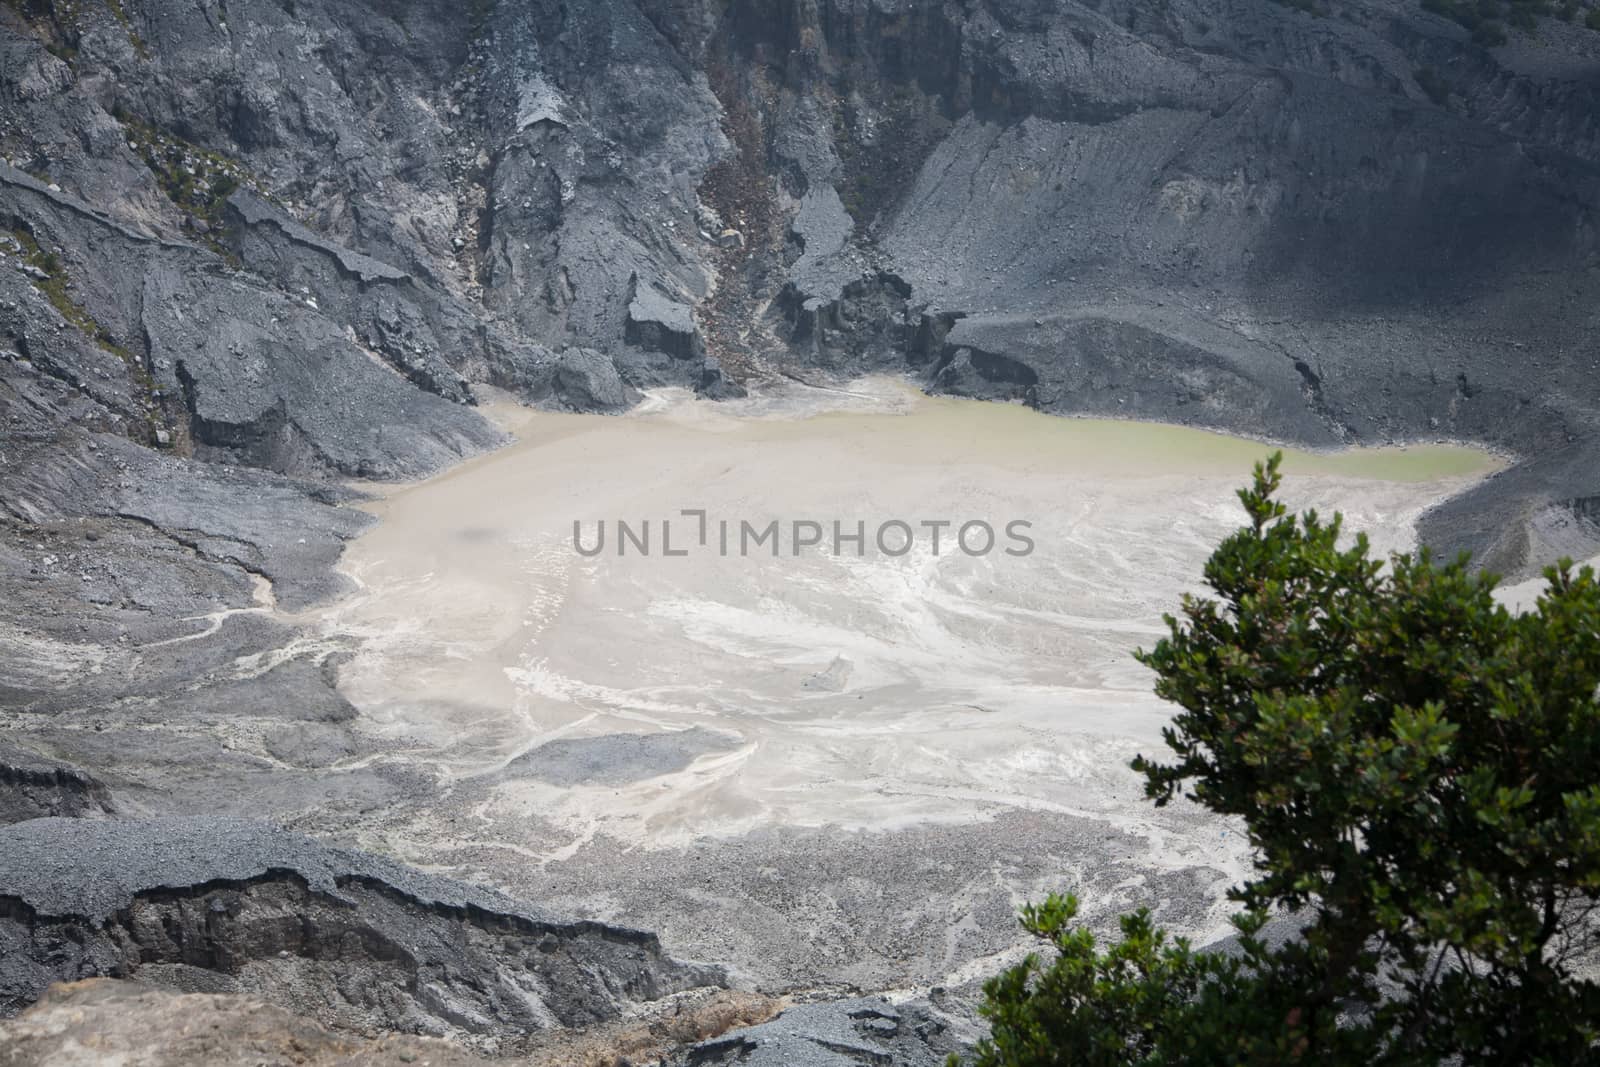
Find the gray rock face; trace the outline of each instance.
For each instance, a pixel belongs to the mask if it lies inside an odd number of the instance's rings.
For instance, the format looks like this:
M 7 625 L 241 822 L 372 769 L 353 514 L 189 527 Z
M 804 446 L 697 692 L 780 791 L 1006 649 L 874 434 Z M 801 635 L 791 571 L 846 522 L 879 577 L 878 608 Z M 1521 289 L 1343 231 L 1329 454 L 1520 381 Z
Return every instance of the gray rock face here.
M 584 411 L 617 412 L 629 408 L 637 401 L 638 393 L 622 380 L 614 363 L 594 349 L 571 348 L 562 353 L 556 363 L 551 388 L 552 394 L 573 410 Z
M 705 354 L 689 306 L 670 299 L 653 288 L 639 286 L 636 279 L 632 285 L 633 293 L 628 306 L 626 325 L 626 339 L 642 348 L 682 359 L 691 359 Z
M 1483 566 L 1501 573 L 1516 573 L 1531 561 L 1553 561 L 1564 556 L 1582 561 L 1600 553 L 1600 496 L 1584 491 L 1600 461 L 1600 442 L 1584 438 L 1504 471 L 1428 513 L 1421 525 L 1421 533 L 1431 543 L 1456 546 L 1470 551 Z
M 697 188 L 707 169 L 727 150 L 717 104 L 703 73 L 690 66 L 662 34 L 653 5 L 608 2 L 577 7 L 542 2 L 495 6 L 478 43 L 484 74 L 475 84 L 488 155 L 482 178 L 486 221 L 477 230 L 483 302 L 533 334 L 622 356 L 636 385 L 692 381 L 693 366 L 703 353 L 687 309 L 707 296 L 713 278 L 697 235 Z M 641 355 L 664 351 L 669 359 L 628 358 L 624 345 Z
M 860 1063 L 891 1064 L 897 1067 L 936 1067 L 960 1047 L 925 1003 L 894 1006 L 879 998 L 858 998 L 792 1007 L 769 1022 L 699 1044 L 669 1062 L 676 1065 L 747 1065 L 751 1067 L 850 1067 Z
M 102 783 L 77 768 L 0 741 L 0 826 L 42 817 L 97 818 L 115 813 L 115 806 L 109 792 Z
M 785 17 L 731 17 L 706 39 L 709 53 L 775 57 L 781 72 L 767 81 L 740 67 L 722 101 L 732 114 L 741 95 L 764 101 L 750 138 L 788 196 L 787 251 L 766 287 L 789 358 L 845 371 L 894 366 L 917 375 L 933 390 L 1027 401 L 1045 410 L 1152 418 L 1268 434 L 1312 445 L 1444 436 L 1489 442 L 1535 457 L 1593 435 L 1596 367 L 1584 337 L 1593 329 L 1595 240 L 1583 218 L 1596 190 L 1595 80 L 1600 54 L 1593 36 L 1556 22 L 1540 28 L 1541 49 L 1479 50 L 1454 26 L 1400 2 L 1361 3 L 1323 19 L 1271 4 L 1180 2 L 1155 14 L 1137 5 L 918 5 L 836 0 L 815 7 L 784 5 Z M 1594 476 L 1564 464 L 1561 483 L 1496 512 L 1500 565 L 1518 568 L 1542 555 L 1541 538 L 1524 535 L 1529 515 L 1595 494 Z M 1456 540 L 1457 523 L 1429 525 L 1444 548 L 1485 542 Z M 1445 70 L 1448 94 L 1436 103 L 1421 85 Z
M 40 306 L 15 336 L 40 367 L 53 370 L 53 335 L 75 331 L 123 362 L 122 372 L 150 417 L 139 433 L 147 439 L 163 429 L 201 451 L 218 450 L 225 458 L 284 473 L 343 474 L 382 478 L 416 477 L 501 441 L 499 435 L 476 415 L 436 394 L 420 392 L 349 339 L 345 326 L 322 315 L 310 296 L 297 300 L 252 278 L 213 271 L 215 255 L 191 245 L 142 237 L 65 195 L 53 194 L 18 172 L 5 167 L 0 181 L 19 213 L 17 227 L 42 249 L 60 247 L 57 296 L 43 289 L 31 295 Z M 73 367 L 69 377 L 79 379 L 102 368 Z M 130 414 L 141 405 L 132 399 L 121 407 Z
M 460 403 L 473 402 L 468 377 L 513 391 L 527 401 L 541 401 L 553 358 L 549 350 L 508 333 L 459 298 L 389 264 L 352 251 L 318 235 L 246 188 L 232 193 L 223 207 L 227 228 L 222 239 L 238 259 L 338 324 L 365 350 L 376 355 L 421 390 Z
M 0 1014 L 10 1014 L 34 1000 L 50 982 L 100 976 L 130 977 L 189 992 L 247 993 L 348 1028 L 376 1027 L 454 1038 L 488 1049 L 511 1046 L 530 1031 L 598 1022 L 681 990 L 722 983 L 720 971 L 668 960 L 653 935 L 592 922 L 565 922 L 527 909 L 498 894 L 415 872 L 380 858 L 333 849 L 259 824 L 209 818 L 115 821 L 46 818 L 0 829 Z
M 801 199 L 791 227 L 792 235 L 803 251 L 793 267 L 793 284 L 805 310 L 814 311 L 827 304 L 842 300 L 846 286 L 864 275 L 864 264 L 849 246 L 854 224 L 833 186 L 810 189 Z
M 330 319 L 295 314 L 291 300 L 246 284 L 194 287 L 185 271 L 159 268 L 146 276 L 142 324 L 161 385 L 179 394 L 189 414 L 188 430 L 197 453 L 289 474 L 317 474 L 389 479 L 420 476 L 501 441 L 501 437 L 478 416 L 436 395 L 417 390 L 381 361 L 367 357 Z
M 1272 346 L 1252 342 L 1203 322 L 1156 314 L 1129 315 L 1114 306 L 1061 317 L 986 316 L 961 318 L 948 332 L 931 380 L 940 391 L 987 399 L 1020 400 L 1047 411 L 1089 411 L 1107 415 L 1187 423 L 1327 445 L 1341 440 L 1302 399 L 1309 382 Z

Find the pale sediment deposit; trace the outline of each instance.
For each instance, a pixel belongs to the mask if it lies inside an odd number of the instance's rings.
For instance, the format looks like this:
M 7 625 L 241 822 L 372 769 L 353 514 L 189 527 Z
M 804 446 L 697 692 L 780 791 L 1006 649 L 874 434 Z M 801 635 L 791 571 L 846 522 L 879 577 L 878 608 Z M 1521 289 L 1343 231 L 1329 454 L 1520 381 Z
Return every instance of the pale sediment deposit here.
M 1228 825 L 1181 809 L 1155 812 L 1126 763 L 1137 750 L 1155 750 L 1169 713 L 1131 652 L 1154 644 L 1215 543 L 1242 520 L 1234 492 L 1269 446 L 1199 431 L 1148 424 L 1052 418 L 1015 406 L 922 397 L 890 379 L 863 379 L 837 391 L 791 387 L 750 400 L 712 403 L 666 390 L 631 416 L 605 417 L 503 411 L 517 443 L 367 505 L 380 521 L 349 546 L 342 565 L 359 590 L 328 608 L 294 620 L 330 648 L 349 649 L 337 686 L 357 710 L 354 730 L 434 783 L 404 811 L 373 812 L 354 828 L 363 843 L 523 891 L 597 917 L 623 915 L 662 931 L 680 954 L 732 960 L 765 982 L 939 983 L 968 976 L 970 961 L 1014 945 L 1013 905 L 1048 888 L 1081 889 L 1091 912 L 1147 903 L 1199 935 L 1220 932 L 1222 891 L 1241 873 L 1242 843 Z M 1294 506 L 1341 511 L 1382 550 L 1409 548 L 1419 514 L 1498 464 L 1474 449 L 1424 446 L 1288 456 L 1286 497 Z M 748 539 L 777 520 L 777 541 Z M 835 525 L 866 537 L 835 544 Z

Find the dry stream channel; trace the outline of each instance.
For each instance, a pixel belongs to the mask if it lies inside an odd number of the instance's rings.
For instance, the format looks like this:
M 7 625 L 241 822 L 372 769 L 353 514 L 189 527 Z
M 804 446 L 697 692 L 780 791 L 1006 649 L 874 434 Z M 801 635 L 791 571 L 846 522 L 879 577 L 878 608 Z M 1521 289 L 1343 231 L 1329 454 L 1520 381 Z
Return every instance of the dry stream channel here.
M 1093 916 L 1144 903 L 1202 937 L 1222 930 L 1221 892 L 1242 870 L 1238 832 L 1195 811 L 1151 809 L 1126 763 L 1134 752 L 1155 750 L 1168 713 L 1130 652 L 1154 644 L 1215 543 L 1243 519 L 1234 494 L 1268 446 L 1192 429 L 1044 416 L 1016 406 L 926 397 L 891 379 L 863 379 L 837 391 L 798 387 L 740 402 L 707 403 L 669 390 L 623 418 L 495 410 L 517 442 L 425 482 L 391 489 L 368 506 L 382 521 L 349 547 L 343 565 L 359 591 L 306 619 L 323 639 L 356 649 L 340 670 L 340 691 L 361 710 L 357 728 L 430 774 L 438 804 L 384 814 L 355 829 L 366 842 L 416 862 L 488 880 L 551 906 L 654 927 L 679 954 L 729 961 L 761 982 L 923 986 L 973 978 L 1017 947 L 1011 909 L 1047 888 L 1080 889 Z M 1421 512 L 1497 467 L 1493 457 L 1464 447 L 1434 445 L 1286 455 L 1289 504 L 1341 512 L 1382 551 L 1411 547 Z M 994 548 L 974 555 L 957 543 L 958 527 L 974 520 L 994 528 Z M 741 553 L 742 521 L 758 532 L 779 521 L 779 555 L 765 542 Z M 648 555 L 632 540 L 619 556 L 618 519 L 651 532 Z M 794 522 L 817 522 L 822 543 L 793 551 Z M 832 544 L 835 520 L 847 535 L 864 523 L 866 545 Z M 1024 520 L 1031 553 L 1005 528 Z M 923 521 L 943 521 L 938 553 Z M 987 541 L 973 526 L 966 547 Z

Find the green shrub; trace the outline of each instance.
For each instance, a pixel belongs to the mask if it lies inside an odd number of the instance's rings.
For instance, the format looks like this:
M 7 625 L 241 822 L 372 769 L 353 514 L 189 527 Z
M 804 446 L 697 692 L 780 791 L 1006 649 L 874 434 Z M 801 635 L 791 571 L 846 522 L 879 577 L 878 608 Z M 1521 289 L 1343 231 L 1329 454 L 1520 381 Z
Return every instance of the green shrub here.
M 1465 1062 L 1573 1065 L 1600 1062 L 1600 986 L 1576 969 L 1600 944 L 1590 913 L 1600 899 L 1600 590 L 1590 569 L 1547 569 L 1548 590 L 1532 611 L 1515 616 L 1493 600 L 1494 577 L 1470 572 L 1465 558 L 1440 566 L 1425 552 L 1374 561 L 1364 535 L 1341 548 L 1341 519 L 1290 515 L 1276 499 L 1279 457 L 1273 456 L 1241 495 L 1250 524 L 1224 541 L 1204 568 L 1210 598 L 1187 597 L 1165 640 L 1139 658 L 1157 674 L 1156 692 L 1180 709 L 1164 735 L 1171 762 L 1141 757 L 1134 764 L 1158 806 L 1181 794 L 1245 824 L 1254 853 L 1254 875 L 1235 891 L 1243 949 L 1235 958 L 1167 941 L 1143 913 L 1123 919 L 1122 939 L 1102 952 L 1088 934 L 1071 926 L 1075 902 L 1057 897 L 1024 914 L 1025 927 L 1048 943 L 1051 959 L 1032 958 L 988 983 L 984 1010 L 993 1034 L 976 1052 L 979 1065 L 1174 1063 L 1336 1064 Z M 1270 950 L 1254 936 L 1268 915 L 1288 912 L 1302 933 Z

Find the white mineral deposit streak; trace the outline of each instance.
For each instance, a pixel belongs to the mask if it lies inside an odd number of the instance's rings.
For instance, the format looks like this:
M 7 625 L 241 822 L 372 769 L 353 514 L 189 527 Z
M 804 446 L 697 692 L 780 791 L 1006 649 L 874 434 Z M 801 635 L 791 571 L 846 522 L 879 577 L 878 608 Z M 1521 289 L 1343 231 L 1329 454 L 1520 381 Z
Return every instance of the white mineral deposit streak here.
M 1168 426 L 1046 417 L 1018 407 L 919 397 L 893 381 L 867 380 L 841 391 L 793 390 L 756 400 L 715 405 L 667 391 L 626 418 L 515 413 L 516 445 L 396 492 L 372 508 L 383 521 L 349 548 L 345 565 L 362 592 L 324 614 L 324 628 L 360 641 L 340 688 L 361 711 L 360 728 L 432 754 L 447 780 L 495 780 L 490 805 L 566 825 L 578 842 L 599 832 L 646 847 L 773 824 L 887 827 L 928 820 L 974 820 L 1012 806 L 1080 813 L 1150 832 L 1127 757 L 1156 747 L 1168 714 L 1131 652 L 1155 644 L 1183 592 L 1197 590 L 1205 556 L 1243 518 L 1234 493 L 1266 445 Z M 1285 498 L 1293 507 L 1340 510 L 1382 550 L 1409 547 L 1417 515 L 1494 465 L 1484 454 L 1456 447 L 1414 447 L 1326 455 L 1288 454 Z M 519 760 L 554 740 L 683 733 L 682 755 L 658 768 L 607 768 L 604 755 L 634 750 L 598 744 L 595 765 L 559 779 L 518 774 Z M 868 523 L 867 555 L 816 550 L 737 556 L 738 520 Z M 909 554 L 892 558 L 871 547 L 872 529 L 889 520 L 987 520 L 1002 537 L 990 555 L 963 554 L 949 529 L 936 556 L 924 531 Z M 616 520 L 652 527 L 651 555 L 617 555 Z M 1032 555 L 1004 555 L 1004 526 L 1014 518 L 1031 522 Z M 576 519 L 589 545 L 605 519 L 606 551 L 586 559 L 572 545 Z M 682 509 L 706 509 L 712 524 L 707 548 Z M 732 557 L 717 553 L 717 519 L 735 523 Z M 661 555 L 661 520 L 688 556 Z

